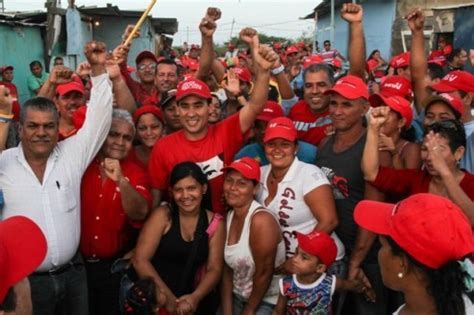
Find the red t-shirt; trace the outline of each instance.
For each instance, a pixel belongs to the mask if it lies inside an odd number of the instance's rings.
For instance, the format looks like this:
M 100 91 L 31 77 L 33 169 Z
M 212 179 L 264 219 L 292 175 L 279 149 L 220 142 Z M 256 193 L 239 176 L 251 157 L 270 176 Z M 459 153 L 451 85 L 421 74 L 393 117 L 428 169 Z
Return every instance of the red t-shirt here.
M 12 97 L 16 99 L 12 104 L 12 113 L 14 116 L 13 120 L 17 121 L 19 120 L 20 110 L 20 104 L 18 100 L 18 94 L 16 85 L 9 82 L 6 82 L 0 81 L 0 86 L 6 86 L 9 90 Z
M 241 132 L 239 114 L 237 113 L 214 125 L 208 125 L 208 131 L 205 137 L 201 140 L 193 141 L 186 139 L 183 129 L 159 140 L 153 150 L 149 162 L 149 173 L 151 177 L 152 187 L 161 190 L 167 190 L 168 184 L 169 176 L 174 166 L 180 162 L 189 161 L 197 163 L 208 177 L 210 185 L 213 211 L 223 214 L 224 206 L 221 199 L 223 190 L 223 175 L 222 168 L 230 164 L 238 150 L 242 147 L 245 137 Z
M 303 100 L 298 102 L 292 107 L 288 116 L 293 121 L 298 133 L 298 139 L 299 139 L 312 144 L 318 146 L 320 142 L 326 135 L 325 130 L 332 125 L 332 121 L 329 117 L 329 112 L 327 111 L 319 114 L 315 114 L 311 111 L 309 106 L 306 101 Z
M 136 102 L 139 103 L 139 106 L 146 105 L 157 105 L 159 101 L 159 93 L 155 86 L 151 91 L 147 91 L 142 84 L 136 81 L 131 77 L 129 71 L 128 73 L 127 67 L 122 67 L 121 72 L 122 76 L 131 92 Z
M 81 185 L 81 239 L 80 246 L 81 252 L 85 257 L 102 258 L 112 258 L 122 253 L 124 246 L 128 244 L 132 230 L 141 226 L 140 222 L 134 221 L 128 218 L 123 209 L 120 192 L 118 185 L 108 178 L 103 183 L 101 175 L 99 159 L 95 159 L 90 165 L 84 174 Z M 139 194 L 144 197 L 149 205 L 151 205 L 152 197 L 149 188 L 149 180 L 148 176 L 144 170 L 130 161 L 125 160 L 120 163 L 124 175 Z
M 416 169 L 405 169 L 397 170 L 392 168 L 380 167 L 376 179 L 371 184 L 378 189 L 385 192 L 389 192 L 401 196 L 408 196 L 419 193 L 429 193 L 429 187 L 432 177 L 428 172 Z M 460 186 L 466 194 L 471 200 L 474 200 L 474 175 L 465 171 L 465 175 L 461 181 Z

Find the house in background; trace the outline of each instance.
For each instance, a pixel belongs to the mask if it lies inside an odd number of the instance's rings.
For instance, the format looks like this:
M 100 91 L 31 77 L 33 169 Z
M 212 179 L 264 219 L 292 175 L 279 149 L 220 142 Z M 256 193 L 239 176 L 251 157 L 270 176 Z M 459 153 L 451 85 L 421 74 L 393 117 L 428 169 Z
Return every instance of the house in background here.
M 468 50 L 474 47 L 474 1 L 458 0 L 360 0 L 356 3 L 363 5 L 364 11 L 364 29 L 366 41 L 367 56 L 375 49 L 380 50 L 383 57 L 387 60 L 395 55 L 408 50 L 411 44 L 411 35 L 405 17 L 413 8 L 421 7 L 425 14 L 425 45 L 427 52 L 436 47 L 439 36 L 443 35 L 452 41 L 454 48 L 461 47 Z M 323 40 L 331 40 L 333 48 L 338 49 L 343 55 L 347 57 L 348 25 L 340 16 L 340 11 L 343 3 L 350 2 L 346 0 L 325 0 L 316 6 L 313 12 L 307 15 L 304 19 L 315 19 L 315 39 L 322 50 Z M 332 26 L 331 11 L 331 2 L 334 2 L 334 23 Z
M 116 6 L 108 4 L 106 7 L 74 7 L 66 9 L 58 8 L 48 8 L 48 12 L 28 12 L 0 13 L 0 41 L 2 45 L 0 52 L 0 65 L 14 65 L 14 82 L 18 87 L 20 100 L 23 104 L 29 96 L 26 84 L 27 78 L 30 74 L 29 63 L 34 60 L 40 60 L 48 71 L 54 59 L 58 55 L 64 58 L 65 65 L 75 70 L 78 64 L 86 59 L 82 52 L 86 42 L 93 40 L 102 41 L 107 44 L 108 49 L 114 49 L 122 40 L 121 36 L 127 25 L 136 23 L 144 11 L 133 11 L 121 10 Z M 148 50 L 158 53 L 165 47 L 170 47 L 172 42 L 172 35 L 176 33 L 178 28 L 177 18 L 153 18 L 149 16 L 145 21 L 140 30 L 140 37 L 134 40 L 129 55 L 128 62 L 131 66 L 135 66 L 135 57 L 141 50 Z

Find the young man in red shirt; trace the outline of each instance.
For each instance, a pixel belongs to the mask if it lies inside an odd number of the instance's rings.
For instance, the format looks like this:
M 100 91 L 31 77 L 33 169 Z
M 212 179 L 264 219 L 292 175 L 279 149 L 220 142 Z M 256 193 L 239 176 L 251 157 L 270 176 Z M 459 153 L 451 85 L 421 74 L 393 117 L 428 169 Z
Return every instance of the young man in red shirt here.
M 276 62 L 278 57 L 275 52 L 268 47 L 259 45 L 258 37 L 255 31 L 251 29 L 245 29 L 240 32 L 241 39 L 251 47 L 256 73 L 255 87 L 248 105 L 243 107 L 239 112 L 214 125 L 208 125 L 209 105 L 211 98 L 210 90 L 204 82 L 194 79 L 189 79 L 179 84 L 176 96 L 179 116 L 184 129 L 159 140 L 152 153 L 149 164 L 152 185 L 154 189 L 154 206 L 158 205 L 162 196 L 162 191 L 167 189 L 168 177 L 172 169 L 178 162 L 191 161 L 198 163 L 209 178 L 212 197 L 212 211 L 223 212 L 224 208 L 221 197 L 222 192 L 223 176 L 222 168 L 231 163 L 234 156 L 243 144 L 246 134 L 265 105 L 269 88 L 270 70 Z M 219 9 L 210 9 L 201 23 L 200 28 L 202 35 L 203 52 L 212 50 L 212 36 L 216 29 L 215 21 L 220 17 Z
M 12 112 L 16 121 L 19 119 L 20 110 L 20 106 L 18 98 L 18 93 L 16 85 L 12 83 L 13 79 L 13 75 L 14 67 L 9 65 L 10 66 L 7 66 L 2 69 L 0 67 L 0 74 L 2 75 L 2 79 L 0 82 L 0 86 L 5 86 L 8 88 L 13 99 L 12 110 Z
M 134 246 L 133 242 L 134 228 L 140 227 L 140 221 L 144 220 L 148 213 L 151 200 L 148 177 L 144 169 L 127 159 L 135 133 L 135 129 L 131 115 L 123 109 L 115 109 L 112 116 L 112 124 L 108 135 L 99 153 L 95 159 L 89 166 L 84 174 L 81 185 L 81 236 L 80 249 L 85 261 L 87 276 L 90 314 L 119 314 L 119 291 L 121 274 L 111 274 L 110 270 L 114 261 L 122 256 Z

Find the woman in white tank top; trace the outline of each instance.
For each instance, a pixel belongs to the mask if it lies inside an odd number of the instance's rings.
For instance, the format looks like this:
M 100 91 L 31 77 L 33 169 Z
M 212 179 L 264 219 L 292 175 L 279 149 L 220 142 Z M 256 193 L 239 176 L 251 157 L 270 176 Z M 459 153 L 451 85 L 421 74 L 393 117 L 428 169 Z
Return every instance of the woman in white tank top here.
M 225 263 L 222 290 L 222 309 L 224 315 L 247 313 L 258 314 L 271 314 L 278 297 L 278 283 L 279 277 L 274 275 L 274 268 L 285 261 L 285 248 L 279 225 L 273 214 L 254 200 L 258 185 L 260 174 L 259 163 L 253 159 L 245 157 L 232 163 L 229 167 L 225 169 L 224 194 L 227 204 L 233 209 L 229 211 L 227 218 L 227 236 L 224 253 Z

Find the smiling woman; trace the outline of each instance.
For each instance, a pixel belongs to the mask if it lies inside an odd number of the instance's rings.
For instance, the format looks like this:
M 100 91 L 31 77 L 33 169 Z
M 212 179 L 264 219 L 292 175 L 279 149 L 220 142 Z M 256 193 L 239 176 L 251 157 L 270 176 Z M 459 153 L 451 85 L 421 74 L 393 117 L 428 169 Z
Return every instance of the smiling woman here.
M 157 301 L 164 301 L 160 296 L 160 290 L 166 297 L 166 301 L 163 306 L 170 313 L 184 313 L 195 312 L 195 314 L 215 314 L 217 306 L 217 298 L 214 290 L 220 279 L 223 265 L 224 228 L 221 216 L 208 211 L 206 206 L 209 194 L 207 178 L 197 164 L 190 162 L 181 162 L 174 167 L 170 176 L 170 183 L 172 198 L 170 206 L 162 206 L 155 210 L 146 222 L 139 237 L 133 262 L 135 269 L 141 278 L 151 277 L 159 289 L 156 290 Z M 205 274 L 196 285 L 195 280 L 198 268 L 204 266 Z M 210 226 L 216 226 L 214 233 L 210 232 Z

